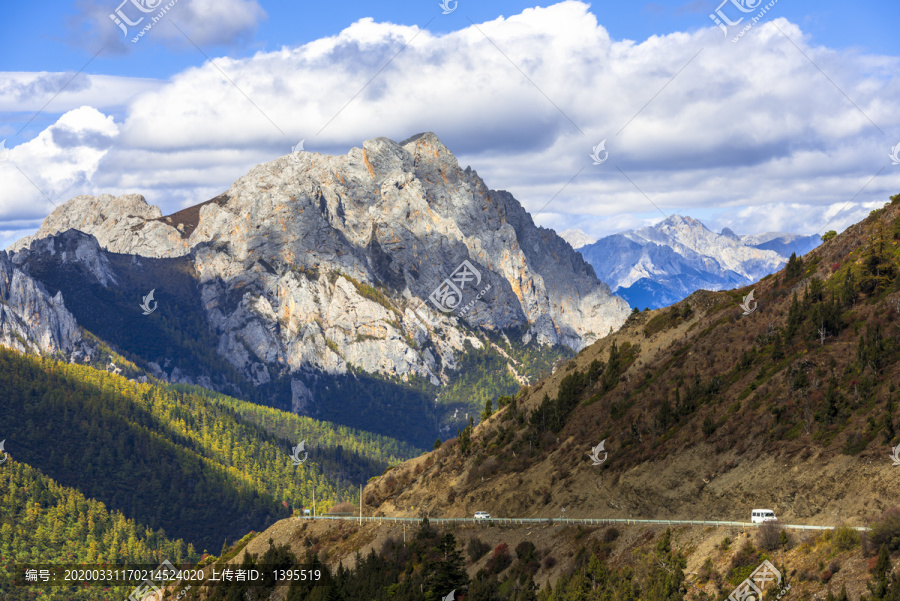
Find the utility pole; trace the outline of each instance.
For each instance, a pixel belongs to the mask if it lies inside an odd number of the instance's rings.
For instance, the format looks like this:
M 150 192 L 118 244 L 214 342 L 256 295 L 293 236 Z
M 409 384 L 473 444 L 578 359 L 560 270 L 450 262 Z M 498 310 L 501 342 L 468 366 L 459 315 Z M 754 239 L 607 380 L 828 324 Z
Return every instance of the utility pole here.
M 359 523 L 361 526 L 362 520 L 362 515 L 363 493 L 363 488 L 361 483 L 360 486 L 360 499 L 359 504 L 360 510 Z
M 313 489 L 313 519 L 315 519 L 316 515 L 315 495 L 315 486 Z

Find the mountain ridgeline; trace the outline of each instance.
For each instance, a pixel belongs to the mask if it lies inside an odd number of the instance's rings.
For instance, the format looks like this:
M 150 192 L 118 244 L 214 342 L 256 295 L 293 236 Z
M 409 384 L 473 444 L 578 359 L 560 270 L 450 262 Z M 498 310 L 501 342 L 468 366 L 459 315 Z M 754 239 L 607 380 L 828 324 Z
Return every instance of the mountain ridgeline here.
M 464 169 L 432 133 L 397 143 L 378 137 L 340 157 L 301 152 L 254 168 L 220 196 L 166 217 L 139 195 L 76 197 L 52 212 L 35 235 L 13 245 L 8 259 L 13 270 L 37 281 L 50 299 L 60 299 L 79 325 L 149 374 L 170 382 L 192 383 L 264 404 L 405 439 L 421 447 L 465 424 L 463 414 L 478 411 L 481 398 L 467 393 L 489 387 L 505 395 L 551 371 L 551 365 L 618 327 L 628 315 L 628 306 L 595 277 L 593 269 L 554 232 L 538 227 L 509 192 L 490 190 L 471 168 Z M 158 308 L 145 316 L 139 301 L 153 289 Z M 71 354 L 76 344 L 67 341 L 64 350 Z

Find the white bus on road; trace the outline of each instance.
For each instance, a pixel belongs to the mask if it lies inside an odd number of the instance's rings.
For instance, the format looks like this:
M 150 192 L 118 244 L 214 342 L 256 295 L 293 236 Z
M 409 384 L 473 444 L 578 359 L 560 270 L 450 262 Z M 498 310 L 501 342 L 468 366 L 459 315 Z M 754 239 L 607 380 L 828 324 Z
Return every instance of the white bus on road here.
M 751 516 L 751 523 L 763 523 L 769 521 L 777 521 L 777 518 L 772 510 L 768 509 L 753 509 Z

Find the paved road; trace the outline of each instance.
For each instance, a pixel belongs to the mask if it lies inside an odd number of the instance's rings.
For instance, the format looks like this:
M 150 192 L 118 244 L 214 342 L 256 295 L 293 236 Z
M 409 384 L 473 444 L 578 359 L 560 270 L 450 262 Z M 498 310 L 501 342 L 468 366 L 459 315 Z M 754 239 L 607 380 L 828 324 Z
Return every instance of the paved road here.
M 464 523 L 483 524 L 491 522 L 497 525 L 562 524 L 603 525 L 619 524 L 628 525 L 642 524 L 659 525 L 720 526 L 751 528 L 761 525 L 755 523 L 728 521 L 661 520 L 634 519 L 624 518 L 495 518 L 477 521 L 473 518 L 429 518 L 429 522 L 433 524 L 460 524 Z M 421 518 L 354 516 L 305 516 L 297 519 L 315 519 L 348 520 L 370 522 L 421 522 Z M 786 529 L 809 530 L 832 530 L 836 526 L 819 526 L 778 523 Z M 851 527 L 856 530 L 867 531 L 868 527 Z

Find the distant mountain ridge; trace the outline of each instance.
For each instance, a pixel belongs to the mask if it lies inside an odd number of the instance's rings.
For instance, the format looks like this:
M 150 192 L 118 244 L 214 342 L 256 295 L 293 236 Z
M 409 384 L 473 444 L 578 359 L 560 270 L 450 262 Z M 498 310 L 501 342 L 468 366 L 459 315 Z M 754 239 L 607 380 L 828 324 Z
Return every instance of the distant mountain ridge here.
M 577 228 L 561 231 L 558 235 L 568 242 L 576 250 L 582 247 L 597 241 L 597 238 L 589 235 Z
M 681 300 L 697 290 L 723 290 L 747 285 L 783 267 L 791 253 L 803 254 L 822 243 L 818 235 L 805 236 L 796 234 L 774 233 L 740 236 L 726 227 L 717 235 L 696 219 L 674 215 L 654 225 L 609 236 L 580 248 L 579 252 L 593 266 L 598 277 L 609 285 L 613 292 L 624 298 L 634 307 L 641 309 L 667 306 Z

